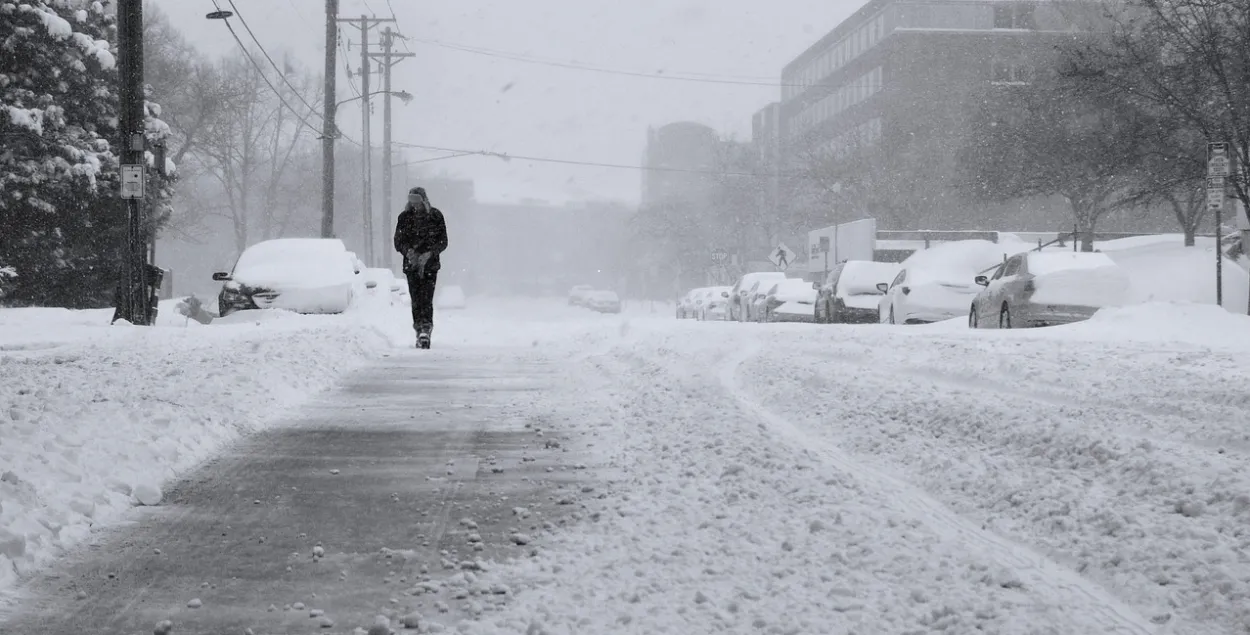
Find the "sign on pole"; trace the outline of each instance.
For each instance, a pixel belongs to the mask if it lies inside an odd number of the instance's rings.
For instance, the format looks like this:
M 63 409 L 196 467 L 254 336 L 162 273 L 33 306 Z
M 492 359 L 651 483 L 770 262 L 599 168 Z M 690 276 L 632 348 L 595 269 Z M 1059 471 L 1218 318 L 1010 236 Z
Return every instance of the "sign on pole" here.
M 1231 175 L 1231 162 L 1229 154 L 1229 144 L 1226 142 L 1210 142 L 1208 145 L 1208 166 L 1207 175 L 1211 177 L 1226 177 Z
M 144 188 L 143 167 L 140 165 L 121 165 L 121 197 L 124 199 L 140 199 L 144 198 Z
M 1226 196 L 1226 190 L 1225 177 L 1221 176 L 1207 176 L 1206 192 L 1207 208 L 1212 211 L 1222 210 Z
M 721 265 L 727 261 L 728 261 L 730 255 L 726 249 L 716 248 L 711 253 L 711 261 L 717 265 Z
M 782 271 L 786 271 L 793 263 L 797 255 L 784 244 L 780 244 L 769 254 L 769 260 Z

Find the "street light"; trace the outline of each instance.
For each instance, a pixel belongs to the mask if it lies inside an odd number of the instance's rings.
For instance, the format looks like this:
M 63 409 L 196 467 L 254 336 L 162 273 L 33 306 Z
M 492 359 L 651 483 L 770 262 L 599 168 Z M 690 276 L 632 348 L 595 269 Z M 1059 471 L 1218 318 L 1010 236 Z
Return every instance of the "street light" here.
M 217 11 L 211 12 L 206 15 L 206 19 L 215 20 L 219 19 L 224 20 L 228 18 L 233 17 L 234 13 L 230 11 L 219 10 Z
M 359 100 L 367 96 L 371 96 L 385 94 L 389 94 L 398 98 L 406 104 L 411 102 L 415 96 L 405 91 L 389 91 L 381 90 L 368 93 L 367 95 L 363 94 L 338 102 L 335 106 L 336 109 L 344 104 Z

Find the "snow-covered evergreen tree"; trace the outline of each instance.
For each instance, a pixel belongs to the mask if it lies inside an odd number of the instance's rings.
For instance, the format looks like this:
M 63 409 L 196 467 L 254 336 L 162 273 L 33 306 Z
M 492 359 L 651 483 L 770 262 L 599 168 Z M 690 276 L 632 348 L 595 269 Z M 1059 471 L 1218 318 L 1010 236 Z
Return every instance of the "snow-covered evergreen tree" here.
M 77 307 L 107 306 L 112 302 L 126 231 L 126 206 L 118 195 L 117 124 L 118 103 L 115 55 L 115 15 L 100 2 L 89 0 L 0 0 L 0 263 L 0 267 L 13 270 L 5 303 Z M 172 183 L 152 170 L 149 181 L 149 206 L 154 223 L 167 216 Z M 159 106 L 148 104 L 148 141 L 160 140 L 169 130 L 159 118 Z

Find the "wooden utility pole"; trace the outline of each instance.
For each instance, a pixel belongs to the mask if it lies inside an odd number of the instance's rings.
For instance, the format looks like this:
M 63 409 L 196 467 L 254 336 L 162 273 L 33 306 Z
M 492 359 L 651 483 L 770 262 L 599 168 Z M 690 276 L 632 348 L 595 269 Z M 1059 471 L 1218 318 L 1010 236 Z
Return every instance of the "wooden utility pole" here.
M 322 145 L 323 160 L 322 171 L 322 209 L 321 238 L 334 238 L 335 154 L 335 138 L 338 133 L 335 125 L 336 109 L 336 61 L 338 0 L 325 0 L 326 21 L 325 40 L 325 52 Z
M 375 236 L 373 225 L 374 214 L 372 208 L 372 157 L 370 121 L 370 78 L 371 74 L 369 48 L 369 31 L 378 24 L 386 22 L 395 22 L 394 18 L 373 18 L 363 15 L 357 19 L 341 19 L 337 21 L 350 23 L 360 30 L 362 93 L 362 208 L 363 258 L 369 266 L 376 266 L 375 252 L 374 248 Z
M 393 51 L 394 39 L 399 35 L 388 26 L 383 32 L 382 44 L 383 53 L 370 54 L 381 61 L 383 74 L 384 109 L 382 194 L 383 202 L 383 250 L 386 255 L 385 267 L 392 270 L 394 266 L 394 251 L 388 247 L 392 241 L 392 235 L 395 222 L 392 209 L 393 183 L 392 148 L 392 109 L 391 105 L 392 91 L 392 68 L 405 58 L 414 57 L 414 53 L 397 53 Z
M 147 283 L 147 245 L 143 202 L 146 194 L 146 153 L 143 47 L 143 0 L 118 0 L 117 13 L 119 92 L 120 197 L 125 200 L 128 211 L 127 241 L 124 247 L 122 268 L 113 320 L 124 319 L 135 325 L 151 325 L 153 315 Z

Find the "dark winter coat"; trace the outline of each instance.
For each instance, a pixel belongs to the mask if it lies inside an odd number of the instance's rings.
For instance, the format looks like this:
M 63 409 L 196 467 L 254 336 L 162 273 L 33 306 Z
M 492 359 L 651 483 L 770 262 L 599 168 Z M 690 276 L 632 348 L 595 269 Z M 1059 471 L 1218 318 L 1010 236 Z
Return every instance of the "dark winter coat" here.
M 429 252 L 433 254 L 425 266 L 426 272 L 435 273 L 441 269 L 440 255 L 448 246 L 448 237 L 444 217 L 438 209 L 430 207 L 428 211 L 416 210 L 410 204 L 400 213 L 394 235 L 394 245 L 396 250 L 405 256 L 405 272 L 415 267 L 415 263 L 410 267 L 406 256 L 411 249 L 418 254 Z

